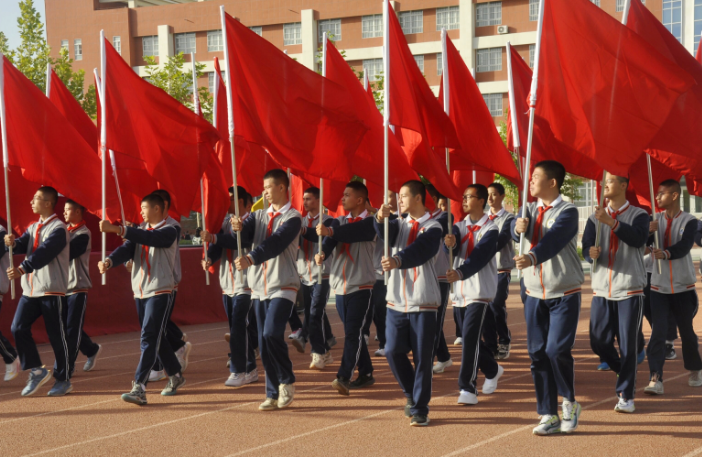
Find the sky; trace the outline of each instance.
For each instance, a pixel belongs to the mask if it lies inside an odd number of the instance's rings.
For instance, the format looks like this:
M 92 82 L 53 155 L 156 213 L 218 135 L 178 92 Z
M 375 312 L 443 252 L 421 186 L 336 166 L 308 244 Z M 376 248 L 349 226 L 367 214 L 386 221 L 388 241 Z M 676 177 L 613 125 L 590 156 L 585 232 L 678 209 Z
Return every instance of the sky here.
M 17 23 L 17 18 L 20 13 L 19 4 L 19 0 L 0 0 L 0 31 L 3 31 L 7 37 L 9 42 L 9 48 L 12 49 L 16 48 L 20 43 L 20 38 Z M 34 0 L 35 7 L 41 16 L 41 20 L 45 23 L 45 7 L 44 0 Z

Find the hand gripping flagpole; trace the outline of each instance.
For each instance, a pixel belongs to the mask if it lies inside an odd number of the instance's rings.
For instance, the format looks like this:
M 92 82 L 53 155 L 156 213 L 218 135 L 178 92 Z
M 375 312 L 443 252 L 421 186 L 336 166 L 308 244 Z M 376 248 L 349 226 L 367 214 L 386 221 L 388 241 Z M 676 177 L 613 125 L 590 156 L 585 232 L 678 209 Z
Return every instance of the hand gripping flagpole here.
M 442 28 L 441 34 L 442 52 L 442 68 L 443 90 L 443 100 L 444 110 L 447 116 L 449 116 L 450 110 L 450 95 L 448 62 L 446 37 L 448 36 L 445 28 Z M 451 206 L 451 199 L 447 197 L 447 222 L 448 234 L 453 234 L 453 230 Z M 449 148 L 445 148 L 446 164 L 448 175 L 451 176 L 450 159 Z M 449 268 L 454 269 L 454 260 L 453 249 L 449 249 Z M 454 285 L 451 283 L 451 290 L 453 291 Z
M 529 106 L 529 122 L 527 152 L 523 176 L 522 213 L 522 218 L 528 218 L 527 210 L 528 198 L 528 190 L 530 178 L 530 167 L 532 151 L 535 110 L 537 98 L 538 78 L 543 23 L 544 11 L 544 5 L 547 0 L 540 1 L 537 31 L 537 38 L 535 52 L 535 59 Z M 525 233 L 521 233 L 519 244 L 519 256 L 524 255 L 525 247 Z M 518 278 L 521 279 L 521 269 L 518 273 Z
M 518 118 L 516 110 L 516 101 L 514 97 L 514 85 L 511 52 L 511 44 L 508 40 L 506 46 L 508 77 L 509 105 L 510 115 L 512 127 L 512 138 L 516 156 L 517 156 L 517 166 L 520 177 L 523 181 L 523 174 L 520 151 L 520 140 L 518 124 Z
M 100 94 L 101 98 L 101 118 L 100 145 L 102 158 L 101 165 L 102 221 L 106 220 L 106 165 L 107 161 L 106 146 L 106 109 L 107 101 L 105 97 L 106 93 L 105 89 L 106 79 L 106 56 L 104 30 L 100 30 L 101 65 Z M 106 232 L 101 233 L 102 249 L 101 256 L 103 263 L 106 259 Z M 102 274 L 101 279 L 102 285 L 106 285 L 106 275 Z
M 240 218 L 238 200 L 238 188 L 235 155 L 235 131 L 233 107 L 233 101 L 231 79 L 231 66 L 228 47 L 225 12 L 224 6 L 220 6 L 222 34 L 224 45 L 224 51 L 225 65 L 227 65 L 226 78 L 226 89 L 228 117 L 228 125 L 230 145 L 230 155 L 232 168 L 233 188 L 233 192 L 235 204 L 235 217 Z M 236 232 L 237 248 L 237 253 L 239 257 L 243 257 L 243 253 L 241 243 L 241 231 Z M 239 282 L 243 283 L 243 273 L 239 270 L 238 275 Z
M 388 194 L 389 190 L 389 163 L 388 154 L 390 111 L 389 93 L 390 79 L 390 69 L 389 60 L 390 56 L 389 49 L 389 19 L 390 9 L 389 0 L 384 0 L 383 9 L 383 50 L 384 102 L 383 112 L 384 118 L 384 206 L 389 204 Z M 384 220 L 384 257 L 390 257 L 389 246 L 389 221 L 387 217 Z M 384 272 L 384 279 L 386 286 L 389 278 L 388 272 Z
M 197 92 L 198 88 L 197 81 L 196 62 L 194 53 L 191 53 L 192 74 L 193 88 L 193 108 L 196 115 L 200 116 L 200 107 L 198 94 Z M 205 216 L 205 205 L 203 179 L 201 177 L 200 181 L 201 203 L 201 214 L 203 227 L 206 231 Z M 207 243 L 203 243 L 203 253 L 205 262 L 208 262 L 207 251 Z M 206 285 L 210 285 L 209 271 L 205 270 Z
M 324 185 L 323 178 L 319 177 L 319 218 L 318 224 L 321 228 L 323 224 L 324 206 Z M 323 32 L 322 57 L 322 76 L 326 78 L 327 58 L 327 32 Z M 319 234 L 318 241 L 318 253 L 321 257 L 323 253 L 323 236 Z M 318 284 L 322 285 L 323 279 L 324 264 L 322 264 L 319 269 L 318 278 Z
M 11 219 L 10 200 L 10 191 L 8 179 L 9 153 L 8 155 L 8 143 L 6 123 L 7 123 L 5 108 L 4 83 L 4 71 L 5 59 L 4 55 L 0 52 L 0 125 L 2 144 L 2 152 L 4 168 L 5 194 L 6 205 L 7 233 L 12 234 L 13 232 Z M 13 252 L 13 246 L 9 246 L 9 267 L 14 269 Z M 11 298 L 15 299 L 15 280 L 10 281 L 11 291 Z
M 604 193 L 605 195 L 606 176 L 607 172 L 603 170 L 603 174 L 601 184 L 601 189 L 599 201 L 599 206 L 603 208 L 605 207 L 605 200 Z M 595 246 L 597 249 L 600 245 L 601 231 L 601 224 L 598 219 L 596 222 L 596 233 Z M 597 267 L 598 262 L 596 261 L 599 259 L 593 259 L 592 267 L 591 272 L 591 278 L 594 273 Z

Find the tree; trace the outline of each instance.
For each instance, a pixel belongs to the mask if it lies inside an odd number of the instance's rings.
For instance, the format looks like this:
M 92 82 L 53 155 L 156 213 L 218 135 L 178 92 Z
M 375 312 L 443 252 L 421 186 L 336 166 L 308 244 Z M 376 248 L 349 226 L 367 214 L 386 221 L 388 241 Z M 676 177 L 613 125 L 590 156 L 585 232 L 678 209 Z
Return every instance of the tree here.
M 0 53 L 4 55 L 5 55 L 9 54 L 9 50 L 8 41 L 6 36 L 1 30 L 0 33 Z
M 21 44 L 14 50 L 8 53 L 9 60 L 29 79 L 38 87 L 45 92 L 46 72 L 47 66 L 51 61 L 49 54 L 50 49 L 44 37 L 44 25 L 38 12 L 34 6 L 34 0 L 23 0 L 19 2 L 20 12 L 20 16 L 17 21 L 21 39 Z
M 91 84 L 88 88 L 88 90 L 85 94 L 81 103 L 83 109 L 92 119 L 96 119 L 97 115 L 96 90 L 95 84 Z

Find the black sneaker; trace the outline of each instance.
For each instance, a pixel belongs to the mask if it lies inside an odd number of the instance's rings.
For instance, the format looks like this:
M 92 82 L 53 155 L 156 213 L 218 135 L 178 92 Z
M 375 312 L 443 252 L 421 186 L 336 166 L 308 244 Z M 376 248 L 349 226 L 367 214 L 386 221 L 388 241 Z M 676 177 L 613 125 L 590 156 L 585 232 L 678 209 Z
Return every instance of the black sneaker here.
M 430 423 L 428 416 L 424 415 L 416 415 L 412 417 L 410 425 L 413 426 L 426 426 Z
M 352 381 L 349 386 L 350 390 L 360 389 L 372 386 L 376 382 L 371 372 L 371 374 L 365 375 L 359 375 L 356 380 Z
M 340 394 L 345 396 L 349 396 L 350 386 L 350 382 L 347 378 L 339 377 L 332 382 L 332 387 L 334 387 Z
M 673 343 L 666 343 L 665 354 L 665 359 L 668 360 L 673 360 L 677 358 L 677 355 Z
M 406 417 L 410 418 L 413 416 L 411 412 L 411 407 L 412 409 L 415 405 L 415 404 L 412 399 L 410 399 L 408 398 L 404 409 L 404 413 Z

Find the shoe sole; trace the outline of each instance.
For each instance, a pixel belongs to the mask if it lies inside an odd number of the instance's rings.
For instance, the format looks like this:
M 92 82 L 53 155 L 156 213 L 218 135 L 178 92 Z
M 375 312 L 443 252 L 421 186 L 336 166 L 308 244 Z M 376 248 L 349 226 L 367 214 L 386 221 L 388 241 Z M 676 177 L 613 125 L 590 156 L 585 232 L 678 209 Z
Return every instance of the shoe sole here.
M 20 368 L 20 367 L 19 363 L 13 362 L 12 366 L 13 365 L 15 366 L 16 370 L 11 374 L 9 378 L 8 377 L 8 373 L 5 374 L 4 382 L 8 382 L 14 379 L 19 376 Z
M 102 346 L 101 345 L 97 345 L 99 346 L 97 353 L 91 358 L 93 358 L 93 362 L 91 366 L 86 369 L 84 364 L 83 371 L 85 372 L 89 372 L 95 369 L 97 359 L 101 352 L 102 348 Z
M 293 403 L 294 399 L 294 397 L 293 397 L 286 403 L 282 405 L 279 403 L 278 402 L 277 409 L 284 409 L 288 407 Z
M 694 383 L 688 382 L 688 385 L 691 387 L 702 387 L 702 382 L 696 382 Z
M 489 395 L 493 394 L 496 390 L 498 385 L 497 384 L 499 380 L 504 373 L 504 369 L 503 368 L 501 373 L 498 369 L 498 373 L 495 378 L 492 379 L 495 381 L 495 387 L 493 390 L 489 391 L 485 391 L 484 386 L 481 389 L 482 393 L 486 395 Z
M 171 393 L 164 393 L 162 390 L 161 395 L 164 396 L 173 396 L 177 394 L 178 390 L 180 390 L 186 384 L 186 380 L 184 378 L 183 381 L 175 390 L 170 392 Z
M 349 390 L 358 390 L 362 389 L 367 388 L 375 384 L 375 379 L 372 380 L 360 386 L 355 386 L 351 385 L 349 388 Z
M 131 397 L 127 394 L 123 394 L 121 397 L 122 400 L 128 403 L 135 404 L 140 406 L 148 404 L 146 400 L 144 400 L 136 399 Z
M 533 431 L 533 435 L 538 436 L 547 436 L 559 433 L 561 433 L 561 429 L 559 426 L 558 428 L 549 430 L 545 433 L 537 432 L 538 431 Z
M 184 347 L 185 349 L 183 357 L 184 364 L 182 364 L 181 369 L 181 373 L 185 372 L 189 363 L 189 355 L 192 349 L 192 345 L 187 343 Z
M 677 358 L 677 354 L 676 354 L 671 357 L 666 356 L 665 359 L 668 360 L 675 360 Z
M 64 396 L 72 392 L 73 390 L 73 386 L 70 386 L 68 390 L 65 392 L 58 394 L 52 394 L 51 391 L 47 394 L 47 396 L 52 397 L 59 397 Z
M 463 406 L 473 406 L 478 404 L 478 402 L 472 403 L 466 403 L 458 401 L 457 400 L 457 404 Z
M 20 395 L 25 396 L 30 396 L 32 395 L 50 379 L 51 375 L 51 371 L 49 370 L 48 370 L 46 375 L 31 392 L 25 394 L 23 393 Z
M 303 344 L 297 339 L 293 338 L 291 343 L 299 353 L 303 353 L 305 352 L 305 348 Z
M 635 409 L 631 410 L 629 410 L 619 409 L 615 407 L 614 411 L 618 413 L 629 414 L 631 414 L 635 412 Z
M 663 395 L 664 393 L 663 391 L 659 391 L 651 390 L 644 389 L 644 393 L 648 395 L 654 396 L 657 395 Z
M 327 367 L 325 365 L 320 367 L 321 366 L 318 366 L 313 363 L 311 365 L 310 363 L 309 369 L 316 370 L 322 370 Z
M 162 375 L 164 376 L 154 379 L 149 378 L 148 382 L 157 382 L 169 379 L 167 375 Z M 181 371 L 182 373 L 182 370 Z
M 345 396 L 349 396 L 350 394 L 350 389 L 345 389 L 345 387 L 339 383 L 333 382 L 332 383 L 332 387 L 340 394 Z
M 265 407 L 259 406 L 259 411 L 271 411 L 276 410 L 279 408 L 276 406 L 267 406 Z
M 423 423 L 416 422 L 412 422 L 411 421 L 410 426 L 415 427 L 419 427 L 428 426 L 430 422 L 428 418 L 427 421 Z

